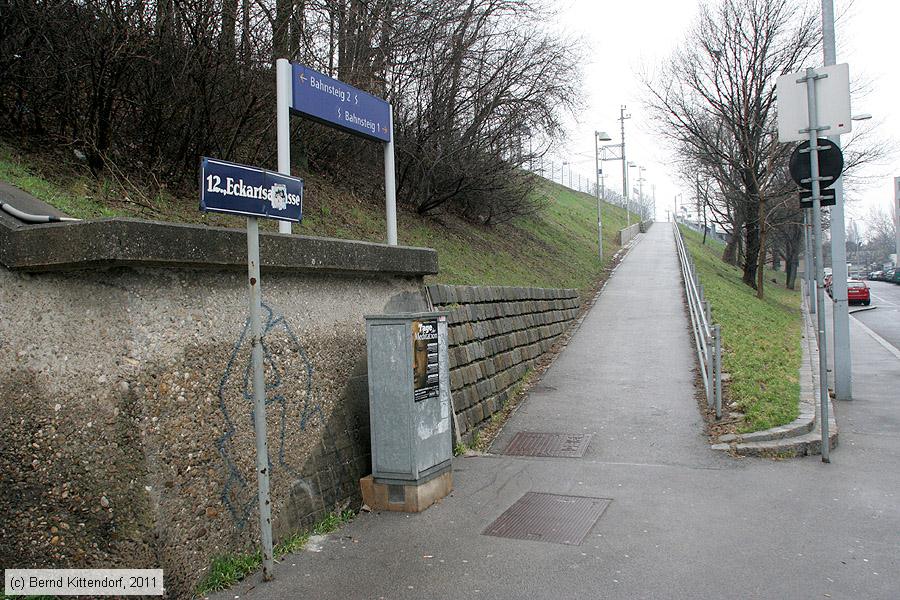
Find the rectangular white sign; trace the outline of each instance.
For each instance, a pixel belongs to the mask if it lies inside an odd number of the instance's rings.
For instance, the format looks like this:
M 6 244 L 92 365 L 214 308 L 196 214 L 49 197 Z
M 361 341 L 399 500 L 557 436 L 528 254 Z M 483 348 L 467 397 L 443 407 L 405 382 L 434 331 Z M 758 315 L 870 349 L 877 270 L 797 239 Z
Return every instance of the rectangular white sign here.
M 826 126 L 829 128 L 819 132 L 818 137 L 826 137 L 850 132 L 852 128 L 849 86 L 849 67 L 847 63 L 815 68 L 815 74 L 827 76 L 815 80 L 817 115 L 818 127 Z M 809 140 L 809 135 L 800 131 L 809 127 L 808 103 L 806 82 L 796 82 L 807 75 L 805 70 L 779 77 L 776 83 L 778 122 L 778 138 L 781 143 Z
M 39 595 L 44 596 L 95 596 L 164 595 L 163 569 L 5 569 L 5 594 L 9 596 Z

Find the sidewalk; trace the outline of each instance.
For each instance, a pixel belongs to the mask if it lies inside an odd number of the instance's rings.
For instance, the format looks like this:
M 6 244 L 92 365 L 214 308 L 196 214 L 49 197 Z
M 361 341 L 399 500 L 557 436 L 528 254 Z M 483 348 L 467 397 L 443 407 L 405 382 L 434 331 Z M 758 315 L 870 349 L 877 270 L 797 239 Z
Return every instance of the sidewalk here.
M 885 436 L 878 453 L 860 452 L 853 440 L 869 449 L 871 441 L 849 430 L 827 466 L 817 456 L 780 462 L 762 459 L 737 459 L 709 450 L 694 397 L 694 365 L 671 224 L 658 223 L 636 241 L 569 344 L 507 424 L 488 455 L 454 459 L 454 494 L 421 514 L 366 513 L 317 545 L 319 549 L 288 556 L 276 567 L 276 581 L 262 584 L 257 576 L 213 598 L 270 599 L 442 599 L 743 598 L 895 598 L 900 585 L 900 474 L 898 413 L 874 435 Z M 606 499 L 610 502 L 579 546 L 482 535 L 483 531 L 528 491 Z M 593 434 L 582 458 L 534 458 L 499 454 L 518 431 Z M 900 383 L 900 368 L 892 382 Z

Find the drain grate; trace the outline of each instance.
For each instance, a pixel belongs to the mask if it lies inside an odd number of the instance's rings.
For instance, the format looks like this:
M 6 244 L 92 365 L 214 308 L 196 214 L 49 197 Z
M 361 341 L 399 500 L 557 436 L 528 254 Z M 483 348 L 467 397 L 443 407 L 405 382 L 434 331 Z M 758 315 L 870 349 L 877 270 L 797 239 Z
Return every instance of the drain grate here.
M 504 454 L 509 455 L 539 457 L 568 457 L 577 458 L 583 456 L 591 440 L 591 434 L 540 433 L 534 432 L 518 432 L 506 448 Z
M 581 545 L 584 539 L 610 503 L 611 499 L 561 495 L 545 493 L 528 492 L 501 515 L 483 531 L 484 535 L 516 539 L 548 542 L 571 545 Z

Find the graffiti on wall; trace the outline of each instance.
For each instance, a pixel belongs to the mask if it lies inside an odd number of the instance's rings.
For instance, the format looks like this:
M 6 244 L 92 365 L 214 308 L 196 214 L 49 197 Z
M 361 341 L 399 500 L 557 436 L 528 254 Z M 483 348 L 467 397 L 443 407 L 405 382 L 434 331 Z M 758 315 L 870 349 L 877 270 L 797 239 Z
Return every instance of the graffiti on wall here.
M 277 415 L 278 423 L 274 436 L 278 445 L 277 452 L 269 453 L 269 471 L 275 479 L 279 471 L 291 481 L 291 489 L 300 491 L 311 499 L 316 498 L 323 509 L 343 501 L 348 484 L 355 484 L 360 475 L 352 465 L 360 456 L 341 442 L 326 419 L 321 402 L 316 396 L 314 368 L 305 347 L 284 318 L 264 302 L 262 306 L 264 320 L 261 340 L 266 374 L 266 409 L 271 421 L 272 410 Z M 235 437 L 239 427 L 244 426 L 252 433 L 254 426 L 254 407 L 250 350 L 250 325 L 248 319 L 234 345 L 218 387 L 218 405 L 224 420 L 224 433 L 217 439 L 217 449 L 225 465 L 225 481 L 221 494 L 221 500 L 238 529 L 243 529 L 256 509 L 256 482 L 254 465 L 242 466 L 235 456 Z M 308 434 L 321 437 L 321 444 L 315 451 L 333 454 L 333 458 L 324 459 L 312 467 L 319 472 L 318 485 L 314 477 L 307 479 L 296 461 L 304 458 L 288 456 L 285 448 L 294 437 Z M 236 394 L 240 397 L 240 414 L 233 414 L 226 400 Z M 325 473 L 328 481 L 323 491 L 322 477 Z M 277 339 L 279 352 L 272 351 Z M 273 432 L 269 431 L 269 439 L 273 440 Z M 336 433 L 351 434 L 347 430 Z
M 286 439 L 291 435 L 293 426 L 303 432 L 307 427 L 323 421 L 322 405 L 313 398 L 313 367 L 305 349 L 282 315 L 278 317 L 270 306 L 262 303 L 264 321 L 261 339 L 266 373 L 265 400 L 267 412 L 274 410 L 278 415 L 279 423 L 276 434 L 278 446 L 274 465 L 271 452 L 269 459 L 270 474 L 275 466 L 283 470 L 293 480 L 309 486 L 301 476 L 298 467 L 289 460 L 285 453 Z M 254 405 L 252 383 L 252 368 L 249 351 L 250 337 L 250 324 L 248 318 L 232 351 L 218 388 L 218 403 L 225 422 L 225 432 L 217 441 L 217 449 L 225 464 L 226 478 L 220 498 L 237 526 L 242 529 L 255 508 L 255 473 L 253 468 L 244 473 L 234 458 L 233 440 L 236 430 L 235 417 L 228 408 L 226 396 L 235 384 L 234 377 L 239 377 L 239 392 L 247 411 L 236 418 L 246 418 L 252 431 L 254 420 Z M 294 390 L 299 382 L 303 391 L 299 423 L 288 423 L 289 403 L 288 385 Z M 271 352 L 271 341 L 276 335 L 290 346 L 287 350 L 296 363 L 292 365 Z M 246 360 L 238 364 L 241 355 L 246 353 Z

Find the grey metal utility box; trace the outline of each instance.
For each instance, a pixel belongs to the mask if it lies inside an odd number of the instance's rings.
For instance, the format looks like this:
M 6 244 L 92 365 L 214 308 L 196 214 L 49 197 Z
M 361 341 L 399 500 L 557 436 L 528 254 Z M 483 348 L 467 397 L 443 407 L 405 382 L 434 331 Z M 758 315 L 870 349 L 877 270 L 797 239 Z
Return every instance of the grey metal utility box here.
M 377 482 L 391 484 L 416 484 L 425 482 L 449 469 L 452 455 L 447 319 L 445 313 L 429 312 L 366 316 L 370 424 L 373 476 Z

